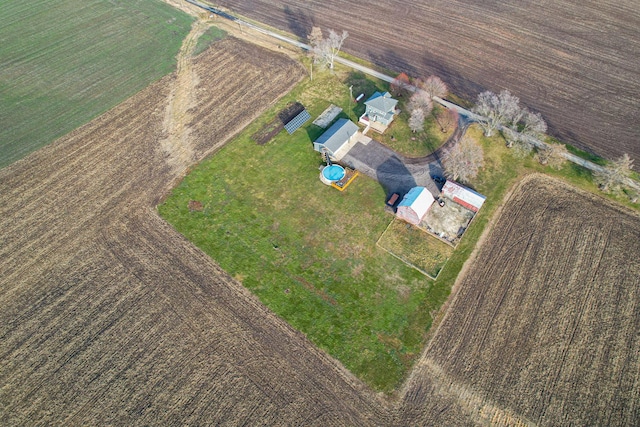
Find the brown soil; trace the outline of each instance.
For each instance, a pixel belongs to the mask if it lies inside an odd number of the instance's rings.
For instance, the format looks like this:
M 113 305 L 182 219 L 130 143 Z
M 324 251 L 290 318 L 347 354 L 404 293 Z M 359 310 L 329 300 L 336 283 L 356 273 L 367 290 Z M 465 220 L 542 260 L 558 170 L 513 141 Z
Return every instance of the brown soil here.
M 639 419 L 640 367 L 640 259 L 640 218 L 635 214 L 609 206 L 600 198 L 585 194 L 558 181 L 535 175 L 526 178 L 512 194 L 468 269 L 458 280 L 456 297 L 408 383 L 406 393 L 419 402 L 424 388 L 432 387 L 440 393 L 457 397 L 459 404 L 477 420 L 497 425 L 635 425 Z M 408 412 L 418 409 L 408 406 Z
M 232 38 L 218 43 L 191 64 L 181 63 L 179 75 L 167 77 L 85 126 L 49 146 L 0 171 L 0 382 L 0 425 L 242 425 L 373 425 L 381 416 L 381 402 L 338 364 L 272 313 L 200 251 L 158 217 L 154 207 L 190 163 L 220 147 L 300 79 L 301 67 L 287 58 Z M 187 88 L 182 101 L 179 84 Z M 172 113 L 167 121 L 168 104 Z
M 481 90 L 499 91 L 507 87 L 527 106 L 541 112 L 549 124 L 551 133 L 574 145 L 611 158 L 626 152 L 640 160 L 640 115 L 640 36 L 640 11 L 635 0 L 524 2 L 516 0 L 499 1 L 427 0 L 418 1 L 378 0 L 363 3 L 332 0 L 317 2 L 283 0 L 242 2 L 221 0 L 216 3 L 248 17 L 304 37 L 309 33 L 312 25 L 349 31 L 350 36 L 345 43 L 345 50 L 367 58 L 378 64 L 399 72 L 404 71 L 413 77 L 437 74 L 453 88 L 454 92 L 473 101 Z

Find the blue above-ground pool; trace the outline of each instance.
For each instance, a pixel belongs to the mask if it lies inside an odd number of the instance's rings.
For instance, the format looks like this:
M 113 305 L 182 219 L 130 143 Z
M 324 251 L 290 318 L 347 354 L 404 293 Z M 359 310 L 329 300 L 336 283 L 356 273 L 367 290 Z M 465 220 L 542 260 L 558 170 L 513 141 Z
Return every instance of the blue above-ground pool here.
M 345 171 L 343 167 L 338 165 L 331 165 L 323 169 L 322 174 L 326 180 L 331 181 L 338 181 L 342 179 L 345 175 Z

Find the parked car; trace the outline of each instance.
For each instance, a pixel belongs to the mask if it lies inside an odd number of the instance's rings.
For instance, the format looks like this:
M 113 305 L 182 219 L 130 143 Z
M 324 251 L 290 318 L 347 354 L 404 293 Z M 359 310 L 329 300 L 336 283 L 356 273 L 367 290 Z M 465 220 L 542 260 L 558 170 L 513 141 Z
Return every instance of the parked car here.
M 436 175 L 432 175 L 431 177 L 434 182 L 438 184 L 442 185 L 446 182 L 446 178 L 445 178 L 441 176 Z

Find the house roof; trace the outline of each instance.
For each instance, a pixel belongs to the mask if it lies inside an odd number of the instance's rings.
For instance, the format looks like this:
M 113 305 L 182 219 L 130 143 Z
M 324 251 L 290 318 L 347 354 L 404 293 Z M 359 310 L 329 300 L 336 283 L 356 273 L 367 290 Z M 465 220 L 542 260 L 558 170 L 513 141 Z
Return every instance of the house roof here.
M 414 187 L 407 193 L 399 204 L 397 210 L 397 215 L 402 218 L 412 223 L 417 224 L 420 222 L 435 200 L 433 196 L 425 187 Z
M 447 180 L 442 189 L 443 195 L 447 196 L 459 204 L 475 212 L 477 212 L 481 207 L 486 199 L 486 197 L 476 192 L 453 181 Z
M 388 92 L 383 93 L 379 92 L 375 92 L 365 103 L 366 106 L 386 114 L 389 113 L 393 113 L 398 102 L 397 100 L 392 98 L 390 93 Z
M 314 142 L 323 146 L 333 153 L 334 153 L 344 144 L 348 142 L 351 137 L 357 133 L 359 129 L 357 125 L 350 120 L 342 118 L 338 120 Z

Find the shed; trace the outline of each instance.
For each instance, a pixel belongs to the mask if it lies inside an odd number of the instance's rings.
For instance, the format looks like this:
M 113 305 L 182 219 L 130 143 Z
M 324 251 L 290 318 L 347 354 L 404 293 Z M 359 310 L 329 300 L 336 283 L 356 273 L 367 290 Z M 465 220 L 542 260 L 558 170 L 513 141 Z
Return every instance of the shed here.
M 397 217 L 415 225 L 420 223 L 434 202 L 434 196 L 424 187 L 414 187 L 407 193 L 399 204 L 396 213 Z
M 486 199 L 486 197 L 456 182 L 447 180 L 442 189 L 442 194 L 453 201 L 474 212 L 478 212 Z
M 321 152 L 326 151 L 331 157 L 335 157 L 335 153 L 342 147 L 352 141 L 359 129 L 357 125 L 350 120 L 342 118 L 338 120 L 313 143 L 315 151 Z

